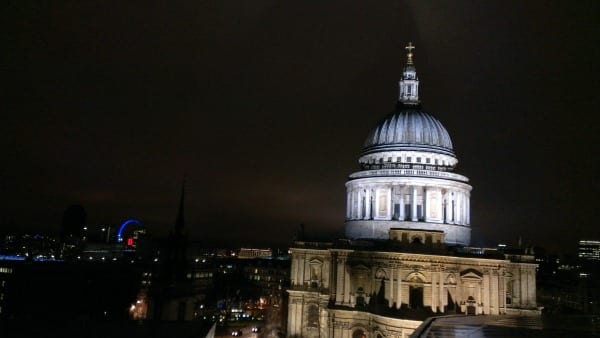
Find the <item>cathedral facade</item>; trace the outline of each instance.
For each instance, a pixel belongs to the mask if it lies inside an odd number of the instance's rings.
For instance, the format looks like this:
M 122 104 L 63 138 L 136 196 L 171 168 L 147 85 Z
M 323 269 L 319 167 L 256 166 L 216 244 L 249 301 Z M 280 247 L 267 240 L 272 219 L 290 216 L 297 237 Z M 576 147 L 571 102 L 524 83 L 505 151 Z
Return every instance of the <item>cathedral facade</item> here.
M 369 134 L 359 159 L 360 170 L 350 175 L 347 184 L 345 238 L 332 243 L 316 242 L 296 242 L 291 251 L 292 257 L 287 332 L 289 337 L 408 337 L 426 317 L 443 314 L 462 314 L 475 315 L 521 313 L 536 313 L 536 267 L 532 256 L 519 253 L 508 255 L 497 250 L 470 247 L 470 187 L 467 177 L 454 172 L 457 162 L 449 134 L 439 121 L 421 108 L 419 97 L 419 82 L 413 62 L 413 46 L 409 43 L 407 59 L 399 85 L 399 99 L 396 109 L 382 120 Z

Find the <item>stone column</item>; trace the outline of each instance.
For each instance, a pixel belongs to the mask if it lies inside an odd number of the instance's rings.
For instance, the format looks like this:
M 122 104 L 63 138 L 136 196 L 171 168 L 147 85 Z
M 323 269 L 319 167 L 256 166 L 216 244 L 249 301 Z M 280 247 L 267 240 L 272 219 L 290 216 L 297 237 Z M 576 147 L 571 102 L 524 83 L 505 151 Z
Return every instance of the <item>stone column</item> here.
M 353 193 L 354 204 L 353 207 L 353 219 L 359 219 L 359 207 L 360 203 L 359 196 L 359 190 L 357 189 L 355 189 Z
M 466 223 L 466 196 L 464 192 L 461 192 L 461 224 L 465 225 Z
M 521 306 L 523 304 L 521 288 L 521 275 L 520 271 L 515 271 L 515 277 L 517 277 L 518 278 L 513 278 L 512 282 L 511 296 L 512 294 L 512 306 L 515 307 Z
M 452 209 L 451 211 L 452 203 L 451 193 L 450 191 L 446 191 L 445 198 L 446 202 L 445 211 L 445 218 L 444 222 L 447 224 L 451 224 L 452 214 Z
M 390 267 L 389 274 L 389 279 L 385 282 L 386 288 L 388 295 L 387 294 L 388 303 L 388 307 L 392 308 L 394 301 L 394 285 L 393 281 L 394 269 Z
M 460 191 L 456 191 L 458 192 L 455 192 L 456 200 L 455 224 L 462 224 L 462 195 Z
M 454 274 L 455 278 L 456 286 L 455 293 L 453 301 L 456 303 L 460 304 L 462 301 L 466 301 L 465 297 L 463 295 L 462 285 L 462 281 L 459 275 L 458 274 Z
M 437 287 L 437 278 L 438 276 L 432 268 L 431 275 L 431 310 L 436 313 L 437 307 L 437 291 L 436 293 Z
M 365 215 L 364 219 L 367 220 L 371 218 L 371 196 L 370 189 L 366 189 L 365 196 Z
M 416 186 L 412 186 L 412 205 L 411 220 L 414 222 L 418 221 L 417 212 L 417 188 Z
M 344 304 L 346 305 L 350 305 L 350 278 L 350 272 L 348 268 L 344 262 Z
M 501 289 L 499 293 L 502 298 L 501 297 L 502 314 L 506 314 L 506 306 L 507 308 L 506 299 L 507 286 L 506 283 L 505 270 L 504 268 L 500 270 L 499 275 L 499 286 Z
M 490 270 L 490 279 L 491 283 L 490 290 L 491 301 L 491 305 L 494 309 L 491 309 L 491 314 L 500 314 L 499 307 L 500 302 L 499 299 L 498 277 L 496 270 Z
M 403 187 L 399 187 L 400 194 L 399 203 L 400 207 L 399 218 L 401 221 L 405 220 L 405 213 L 404 193 L 404 189 Z
M 422 206 L 423 218 L 425 222 L 429 221 L 428 213 L 428 209 L 429 207 L 427 203 L 428 203 L 429 192 L 426 186 L 424 186 L 423 189 L 423 202 Z
M 470 194 L 467 193 L 466 198 L 466 225 L 470 225 Z
M 300 255 L 299 254 L 298 261 L 299 267 L 298 278 L 299 284 L 303 286 L 304 285 L 305 277 L 304 279 L 305 261 L 305 257 L 304 253 Z
M 356 193 L 357 200 L 356 211 L 356 217 L 357 219 L 361 219 L 363 218 L 362 211 L 362 194 L 361 189 L 358 189 Z
M 388 208 L 386 218 L 390 220 L 392 219 L 392 215 L 394 214 L 394 205 L 392 201 L 392 188 L 394 188 L 390 185 L 386 187 L 387 193 Z
M 379 211 L 379 207 L 381 190 L 379 186 L 376 186 L 374 189 L 374 196 L 373 215 L 373 219 L 378 219 L 380 218 Z
M 444 196 L 442 192 L 442 190 L 440 187 L 439 192 L 439 198 L 440 196 L 439 207 L 440 216 L 439 218 L 441 223 L 444 223 L 445 221 L 443 214 L 444 214 Z
M 535 292 L 536 292 L 535 279 L 535 273 L 533 269 L 529 268 L 528 267 L 526 271 L 527 285 L 527 293 L 525 305 L 529 306 L 527 307 L 532 307 L 536 305 Z
M 464 191 L 463 193 L 463 223 L 461 224 L 465 225 L 467 224 L 468 206 L 467 208 L 468 197 L 466 193 Z
M 483 303 L 483 294 L 482 290 L 483 286 L 484 283 L 482 282 L 483 283 L 479 283 L 477 289 L 478 295 L 476 304 L 475 304 L 477 309 L 479 309 L 479 304 L 482 303 Z M 476 313 L 478 313 L 477 311 Z M 485 280 L 485 277 L 484 278 Z
M 355 219 L 355 197 L 354 190 L 353 188 L 350 192 L 350 219 Z
M 519 267 L 519 271 L 520 273 L 519 275 L 521 291 L 520 292 L 520 305 L 523 307 L 527 305 L 528 299 L 528 295 L 527 288 L 528 284 L 527 277 L 527 272 L 523 267 Z
M 296 254 L 292 253 L 291 267 L 290 272 L 291 270 L 291 282 L 292 286 L 298 285 L 297 284 L 297 258 Z
M 349 190 L 347 190 L 347 200 L 346 215 L 346 219 L 351 219 L 351 194 Z
M 452 202 L 453 200 L 452 209 L 452 224 L 458 224 L 457 218 L 458 216 L 458 211 L 457 207 L 458 203 L 457 198 L 458 200 L 457 192 L 454 192 L 453 190 L 452 197 Z
M 445 304 L 444 297 L 444 282 L 443 273 L 441 269 L 440 268 L 439 275 L 439 306 L 440 312 L 444 313 L 444 302 Z
M 490 271 L 488 270 L 484 270 L 483 281 L 483 300 L 482 300 L 484 307 L 483 305 L 483 310 L 486 315 L 490 315 Z
M 458 224 L 462 224 L 462 192 L 458 191 L 456 193 L 456 223 Z
M 344 300 L 344 289 L 345 283 L 344 285 L 345 271 L 345 258 L 339 257 L 337 259 L 336 288 L 336 304 L 342 305 Z
M 396 294 L 397 292 L 396 299 L 396 308 L 399 309 L 401 308 L 402 302 L 402 289 L 401 270 L 399 269 L 397 269 L 397 285 Z
M 291 298 L 289 301 L 289 305 L 288 310 L 289 308 L 288 330 L 288 334 L 292 335 L 298 333 L 294 330 L 296 330 L 296 313 L 297 303 L 296 305 L 297 300 L 295 298 Z

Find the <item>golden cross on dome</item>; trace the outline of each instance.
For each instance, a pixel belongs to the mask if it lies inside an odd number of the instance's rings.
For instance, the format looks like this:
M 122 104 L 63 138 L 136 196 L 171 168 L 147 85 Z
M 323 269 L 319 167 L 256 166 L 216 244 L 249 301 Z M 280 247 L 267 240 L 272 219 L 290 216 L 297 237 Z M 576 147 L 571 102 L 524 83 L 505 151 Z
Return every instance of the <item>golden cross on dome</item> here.
M 415 49 L 415 46 L 412 45 L 412 42 L 410 42 L 407 44 L 409 45 L 404 48 L 407 50 L 408 50 L 407 59 L 407 64 L 413 64 L 412 57 L 413 55 L 412 50 Z

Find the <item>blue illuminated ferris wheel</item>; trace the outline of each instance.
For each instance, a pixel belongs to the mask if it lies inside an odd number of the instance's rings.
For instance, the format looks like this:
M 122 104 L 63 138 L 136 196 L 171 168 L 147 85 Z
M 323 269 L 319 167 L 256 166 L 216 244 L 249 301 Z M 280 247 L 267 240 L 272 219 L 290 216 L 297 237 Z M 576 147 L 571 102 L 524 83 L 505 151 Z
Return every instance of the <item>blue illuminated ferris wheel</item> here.
M 130 225 L 134 225 L 141 228 L 143 226 L 141 222 L 139 220 L 135 219 L 128 219 L 121 224 L 117 233 L 117 242 L 122 244 L 123 240 L 123 233 L 125 229 L 126 228 Z

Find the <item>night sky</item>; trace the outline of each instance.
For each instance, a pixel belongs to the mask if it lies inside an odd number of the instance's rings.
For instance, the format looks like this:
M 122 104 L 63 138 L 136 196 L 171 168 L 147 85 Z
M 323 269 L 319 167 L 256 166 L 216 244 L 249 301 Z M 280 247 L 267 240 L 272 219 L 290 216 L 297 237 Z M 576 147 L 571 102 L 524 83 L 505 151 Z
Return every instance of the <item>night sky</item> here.
M 128 217 L 139 218 L 156 235 L 165 235 L 176 219 L 181 182 L 186 177 L 186 222 L 190 237 L 210 243 L 263 244 L 288 243 L 302 222 L 310 236 L 325 237 L 342 233 L 345 211 L 345 181 L 358 167 L 358 156 L 370 129 L 396 105 L 397 85 L 405 60 L 404 46 L 412 40 L 424 109 L 440 120 L 450 133 L 459 162 L 457 172 L 470 178 L 472 238 L 475 245 L 515 244 L 520 234 L 524 243 L 564 251 L 573 250 L 580 238 L 600 238 L 599 124 L 600 1 L 491 1 L 363 1 L 123 1 L 5 2 L 0 9 L 1 120 L 0 125 L 0 232 L 34 231 L 56 235 L 66 206 L 83 204 L 90 225 L 119 224 Z

